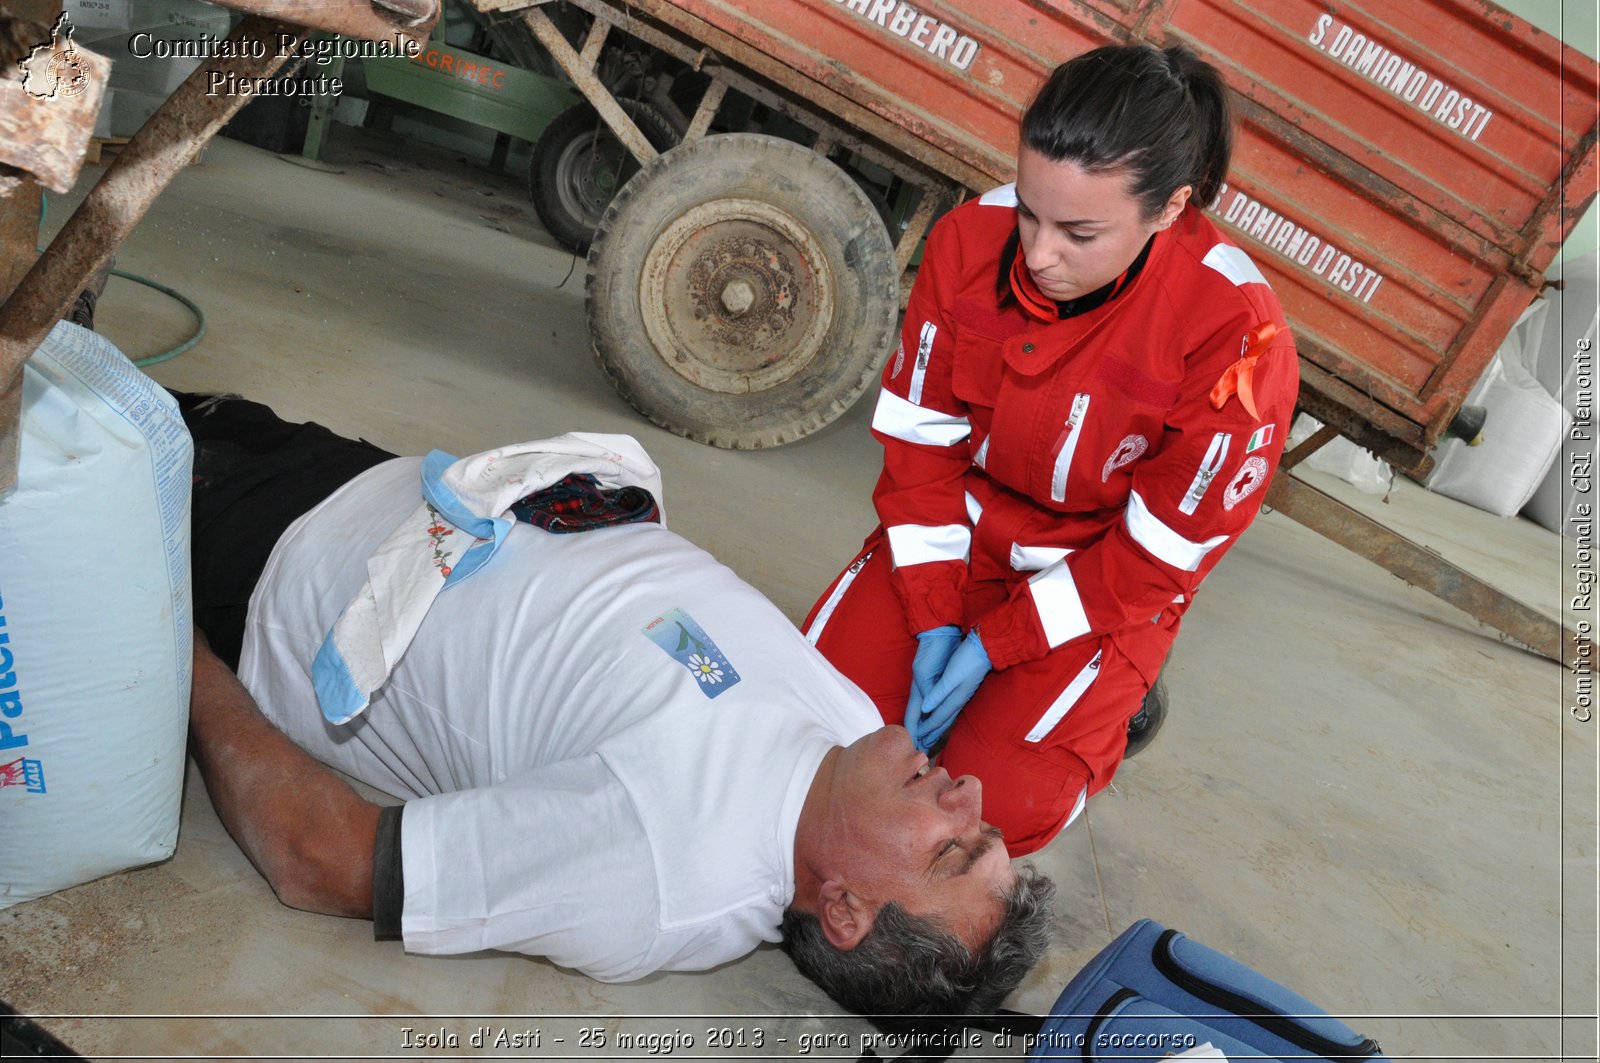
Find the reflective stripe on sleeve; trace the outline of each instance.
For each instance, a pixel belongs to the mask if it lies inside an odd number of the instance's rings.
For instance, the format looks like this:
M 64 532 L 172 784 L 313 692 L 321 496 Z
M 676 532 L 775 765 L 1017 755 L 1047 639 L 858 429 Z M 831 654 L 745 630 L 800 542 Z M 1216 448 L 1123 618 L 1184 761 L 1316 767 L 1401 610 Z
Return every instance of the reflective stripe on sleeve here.
M 880 393 L 872 424 L 877 431 L 903 441 L 916 444 L 948 447 L 965 440 L 972 429 L 967 418 L 921 407 L 902 398 L 885 388 Z
M 1042 741 L 1080 699 L 1097 677 L 1102 654 L 1098 651 L 1092 660 L 1088 662 L 1072 680 L 1025 736 L 1026 742 L 1037 743 Z
M 1069 567 L 1065 560 L 1029 578 L 1029 589 L 1048 644 L 1053 649 L 1088 632 L 1091 628 Z
M 978 499 L 969 492 L 965 492 L 965 499 L 966 509 L 968 516 L 968 523 L 973 529 L 978 526 L 983 511 Z
M 1249 283 L 1267 284 L 1266 280 L 1249 256 L 1240 248 L 1225 244 L 1217 244 L 1211 248 L 1203 258 L 1203 264 L 1217 271 L 1237 286 Z
M 980 468 L 986 468 L 986 463 L 991 436 L 986 436 L 983 442 L 973 456 L 973 464 Z
M 1074 551 L 1068 548 L 1037 546 L 1024 546 L 1014 542 L 1010 548 L 1009 559 L 1011 568 L 1016 571 L 1036 571 L 1043 570 Z
M 917 564 L 946 561 L 967 562 L 971 541 L 971 529 L 963 525 L 928 526 L 914 525 L 896 525 L 886 529 L 895 567 L 902 568 Z
M 1176 568 L 1191 572 L 1196 571 L 1208 553 L 1229 539 L 1228 535 L 1215 536 L 1198 543 L 1184 538 L 1152 514 L 1138 492 L 1131 492 L 1124 516 L 1126 526 L 1131 537 L 1150 555 Z
M 984 205 L 1007 207 L 1016 207 L 1018 203 L 1014 182 L 1000 186 L 983 193 L 979 202 Z
M 808 643 L 815 645 L 840 601 L 858 574 L 873 555 L 869 552 L 852 563 L 839 580 L 804 635 Z

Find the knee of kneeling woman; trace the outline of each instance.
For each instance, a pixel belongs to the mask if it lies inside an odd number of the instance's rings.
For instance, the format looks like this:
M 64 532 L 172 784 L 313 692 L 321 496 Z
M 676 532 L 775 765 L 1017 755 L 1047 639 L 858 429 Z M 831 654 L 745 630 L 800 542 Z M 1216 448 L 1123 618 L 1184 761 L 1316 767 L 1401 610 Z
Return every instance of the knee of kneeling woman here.
M 1057 799 L 1040 801 L 1036 804 L 1030 801 L 1011 802 L 1003 809 L 997 809 L 995 815 L 1004 818 L 990 819 L 1001 830 L 1008 854 L 1013 858 L 1027 856 L 1044 848 L 1079 816 L 1087 798 L 1087 785 L 1075 780 L 1064 787 L 1059 787 Z
M 941 763 L 952 775 L 974 774 L 983 785 L 982 819 L 1000 830 L 1009 855 L 1014 858 L 1041 850 L 1080 814 L 1088 797 L 1088 770 L 1080 763 L 1062 763 L 1065 754 L 1058 751 L 1047 763 L 1023 764 L 1015 757 L 985 757 L 970 743 L 952 742 L 944 751 Z

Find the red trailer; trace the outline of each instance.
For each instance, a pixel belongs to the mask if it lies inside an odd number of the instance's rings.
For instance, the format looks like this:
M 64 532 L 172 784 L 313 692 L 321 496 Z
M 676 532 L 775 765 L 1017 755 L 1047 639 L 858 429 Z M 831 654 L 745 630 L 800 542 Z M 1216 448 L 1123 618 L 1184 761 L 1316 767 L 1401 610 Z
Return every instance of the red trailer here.
M 823 156 L 866 159 L 923 192 L 921 209 L 899 233 L 895 267 L 907 263 L 934 210 L 1012 179 L 1018 114 L 1047 70 L 1077 52 L 1108 42 L 1186 43 L 1222 69 L 1236 97 L 1240 139 L 1228 186 L 1212 211 L 1269 276 L 1295 328 L 1303 359 L 1305 408 L 1403 469 L 1423 473 L 1432 447 L 1517 317 L 1541 289 L 1543 272 L 1595 191 L 1596 63 L 1491 4 L 1466 0 L 917 0 L 571 0 L 593 20 L 582 57 L 536 9 L 526 13 L 536 32 L 603 114 L 606 104 L 584 82 L 604 31 L 614 27 L 706 74 L 712 86 L 685 139 L 704 136 L 728 86 L 789 116 L 813 132 L 817 164 L 784 157 L 807 202 L 788 218 L 805 236 L 747 207 L 716 211 L 724 226 L 752 225 L 751 253 L 792 252 L 791 271 L 755 270 L 725 301 L 701 282 L 724 274 L 688 259 L 724 242 L 705 238 L 670 252 L 654 245 L 688 209 L 764 198 L 739 190 L 766 152 L 739 133 L 704 146 L 696 167 L 663 160 L 647 167 L 621 211 L 671 190 L 677 211 L 649 235 L 606 224 L 591 259 L 591 307 L 602 364 L 643 413 L 672 430 L 723 446 L 772 446 L 819 428 L 859 393 L 894 342 L 882 314 L 859 316 L 833 283 L 808 309 L 839 320 L 818 324 L 759 283 L 828 285 L 826 232 L 862 204 L 799 171 L 829 169 Z M 889 266 L 876 245 L 844 269 L 854 285 L 881 292 Z M 646 163 L 656 154 L 619 111 L 606 115 Z M 818 389 L 796 361 L 825 360 L 840 387 Z M 531 7 L 528 0 L 478 0 L 481 7 L 503 10 Z M 631 301 L 638 290 L 645 305 L 619 317 L 610 301 Z M 667 395 L 682 382 L 683 410 Z M 853 351 L 833 358 L 835 342 Z

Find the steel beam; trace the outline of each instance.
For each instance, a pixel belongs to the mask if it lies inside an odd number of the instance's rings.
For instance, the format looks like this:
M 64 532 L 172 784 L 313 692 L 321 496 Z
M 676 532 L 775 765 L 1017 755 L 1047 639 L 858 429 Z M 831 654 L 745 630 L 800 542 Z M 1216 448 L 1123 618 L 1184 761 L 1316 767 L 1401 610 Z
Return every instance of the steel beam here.
M 1461 610 L 1545 658 L 1564 664 L 1572 658 L 1593 659 L 1593 642 L 1450 563 L 1440 555 L 1409 540 L 1305 482 L 1280 471 L 1269 488 L 1266 504 L 1310 529 Z

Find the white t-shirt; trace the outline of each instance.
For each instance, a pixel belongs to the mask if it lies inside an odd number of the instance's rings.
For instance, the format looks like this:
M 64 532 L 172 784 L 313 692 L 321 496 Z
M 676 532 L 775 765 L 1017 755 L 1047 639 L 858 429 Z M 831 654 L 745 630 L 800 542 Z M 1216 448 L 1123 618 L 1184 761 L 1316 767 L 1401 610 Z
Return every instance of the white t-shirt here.
M 402 819 L 403 937 L 409 951 L 446 954 L 492 948 L 533 953 L 607 981 L 632 980 L 658 969 L 705 970 L 778 938 L 781 913 L 794 894 L 793 844 L 801 807 L 824 753 L 882 725 L 870 701 L 814 651 L 781 613 L 722 564 L 658 524 L 637 524 L 555 536 L 519 522 L 489 565 L 439 595 L 406 654 L 364 715 L 340 727 L 324 722 L 312 692 L 310 665 L 330 626 L 364 581 L 366 558 L 419 500 L 418 460 L 402 457 L 367 471 L 293 524 L 278 542 L 251 602 L 239 674 L 269 719 L 320 760 L 408 802 Z

